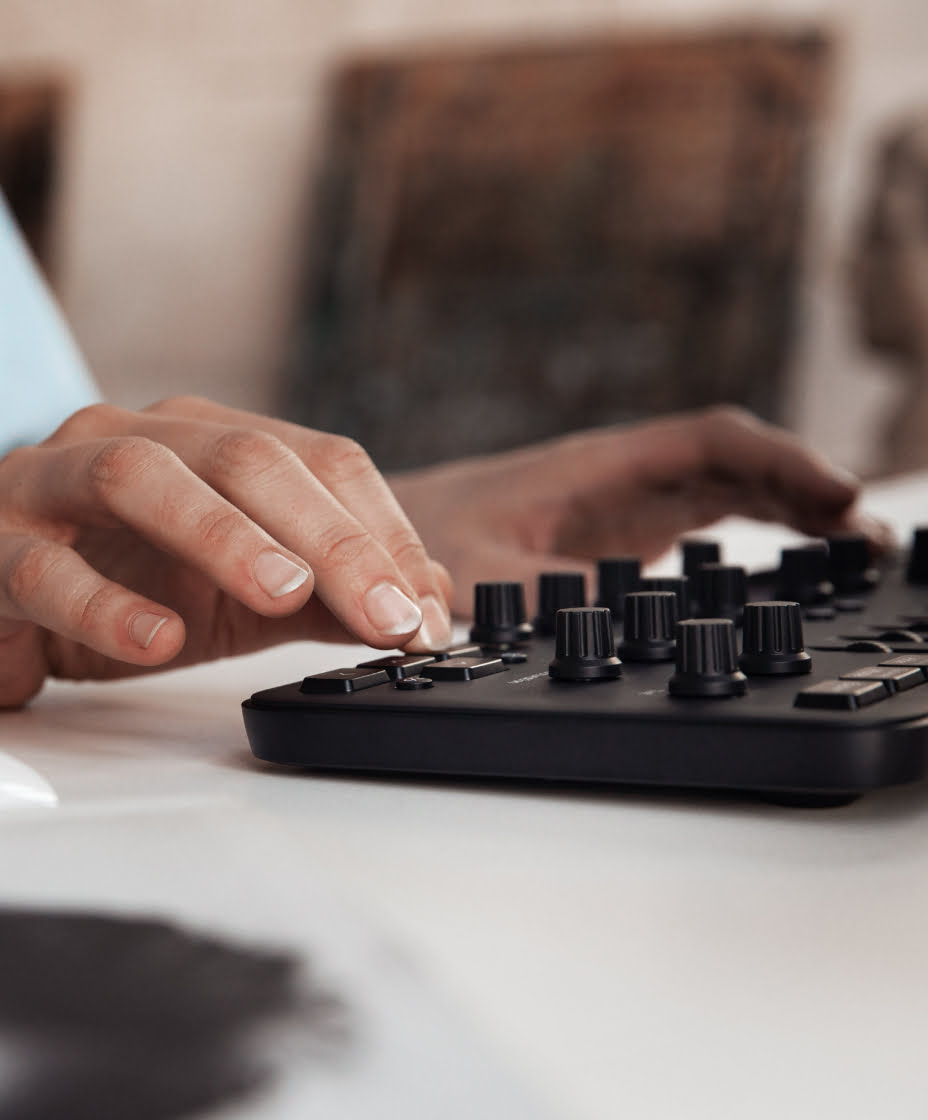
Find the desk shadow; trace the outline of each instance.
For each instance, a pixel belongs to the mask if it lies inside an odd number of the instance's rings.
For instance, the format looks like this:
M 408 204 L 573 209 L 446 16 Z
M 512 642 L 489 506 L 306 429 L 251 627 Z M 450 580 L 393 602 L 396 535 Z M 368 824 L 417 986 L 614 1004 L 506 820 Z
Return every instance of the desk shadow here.
M 82 913 L 0 909 L 0 1120 L 123 1120 L 170 1120 L 187 1117 L 258 1092 L 275 1075 L 282 1050 L 336 1061 L 352 1043 L 345 1004 L 307 978 L 299 959 L 286 954 L 235 945 L 155 920 Z

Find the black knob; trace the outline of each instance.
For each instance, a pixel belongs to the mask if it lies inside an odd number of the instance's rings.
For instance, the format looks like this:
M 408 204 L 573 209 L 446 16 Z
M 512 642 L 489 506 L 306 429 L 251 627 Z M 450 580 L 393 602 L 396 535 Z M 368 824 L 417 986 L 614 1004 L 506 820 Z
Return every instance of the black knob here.
M 906 576 L 908 582 L 914 584 L 928 584 L 928 527 L 919 527 L 914 530 Z
M 730 619 L 707 619 L 703 620 L 685 620 L 677 624 L 676 671 L 667 684 L 672 696 L 706 698 L 744 695 L 746 689 L 746 677 L 737 667 L 734 625 Z
M 872 565 L 869 540 L 863 533 L 849 532 L 831 536 L 827 539 L 829 560 L 830 577 L 836 591 L 844 596 L 872 589 L 878 581 L 878 574 Z
M 707 563 L 702 565 L 696 578 L 695 598 L 698 602 L 700 614 L 705 617 L 730 618 L 736 625 L 740 625 L 747 596 L 747 578 L 744 568 L 714 563 Z
M 626 597 L 624 616 L 624 635 L 617 651 L 624 660 L 650 662 L 672 660 L 675 654 L 675 630 L 678 619 L 678 601 L 675 592 L 634 592 Z
M 555 656 L 549 667 L 549 674 L 553 679 L 569 681 L 592 681 L 618 678 L 621 674 L 621 661 L 616 657 L 612 618 L 608 608 L 590 607 L 562 608 L 557 614 Z
M 614 619 L 622 620 L 626 595 L 637 590 L 640 578 L 640 559 L 632 557 L 621 557 L 598 560 L 598 594 L 596 605 L 609 608 Z
M 538 598 L 538 615 L 535 621 L 535 631 L 539 634 L 549 636 L 556 634 L 556 615 L 558 610 L 567 608 L 582 607 L 586 604 L 585 580 L 582 572 L 552 572 L 539 575 Z
M 781 553 L 781 561 L 776 584 L 777 599 L 784 601 L 795 601 L 804 606 L 817 606 L 828 602 L 833 595 L 834 587 L 829 578 L 829 564 L 826 546 L 822 543 L 783 549 Z
M 691 610 L 690 593 L 690 582 L 688 577 L 654 577 L 642 579 L 639 584 L 639 590 L 646 591 L 672 591 L 678 595 L 678 619 L 689 619 Z
M 810 672 L 812 662 L 811 657 L 804 649 L 801 609 L 798 603 L 782 601 L 748 603 L 744 609 L 742 654 L 738 664 L 747 675 L 796 675 Z
M 702 564 L 721 563 L 720 545 L 715 541 L 699 539 L 686 539 L 681 542 L 682 562 L 682 573 L 694 581 Z
M 526 617 L 524 586 L 518 582 L 479 582 L 474 587 L 474 623 L 470 631 L 470 640 L 485 645 L 506 645 L 528 641 L 532 636 L 533 630 Z

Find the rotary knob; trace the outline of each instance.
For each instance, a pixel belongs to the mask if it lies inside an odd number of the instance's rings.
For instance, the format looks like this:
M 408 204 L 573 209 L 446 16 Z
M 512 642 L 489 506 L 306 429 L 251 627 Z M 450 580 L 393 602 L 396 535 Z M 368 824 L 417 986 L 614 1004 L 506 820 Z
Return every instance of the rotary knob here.
M 628 594 L 637 591 L 640 578 L 640 559 L 633 557 L 621 557 L 599 560 L 598 565 L 598 595 L 596 606 L 609 608 L 614 619 L 622 619 L 624 614 L 625 598 Z
M 691 604 L 690 599 L 690 581 L 688 577 L 654 577 L 642 579 L 639 584 L 639 590 L 646 591 L 670 591 L 676 593 L 678 597 L 678 619 L 685 619 L 690 617 Z
M 524 586 L 518 582 L 479 582 L 474 587 L 474 622 L 470 632 L 471 641 L 490 646 L 515 644 L 527 641 L 532 637 L 533 629 L 526 616 Z
M 694 581 L 700 569 L 703 564 L 720 563 L 721 559 L 720 547 L 718 543 L 714 541 L 699 539 L 686 539 L 681 542 L 682 564 L 682 573 Z
M 557 612 L 555 657 L 549 667 L 549 675 L 556 680 L 580 682 L 614 679 L 621 675 L 621 660 L 616 656 L 611 612 L 607 608 L 591 607 L 564 608 Z
M 624 660 L 648 662 L 673 660 L 675 653 L 675 630 L 678 619 L 678 603 L 676 593 L 664 591 L 660 592 L 635 592 L 626 596 L 624 616 L 624 635 L 617 652 Z
M 828 555 L 823 543 L 783 549 L 781 553 L 781 561 L 776 584 L 778 599 L 784 601 L 796 601 L 802 606 L 817 606 L 828 602 L 833 595 L 834 587 L 829 578 Z
M 737 667 L 734 623 L 729 619 L 682 620 L 677 627 L 676 671 L 668 683 L 669 694 L 677 697 L 716 698 L 744 695 L 746 688 L 746 677 Z
M 863 533 L 849 532 L 828 537 L 828 548 L 830 577 L 838 594 L 849 595 L 872 589 L 878 581 L 878 574 L 871 563 L 870 543 Z
M 730 618 L 736 625 L 740 625 L 747 597 L 747 578 L 744 568 L 716 563 L 704 563 L 700 569 L 696 581 L 695 597 L 699 605 L 700 615 L 707 617 L 719 617 Z
M 567 608 L 584 607 L 586 602 L 585 581 L 583 573 L 577 572 L 542 573 L 539 577 L 538 594 L 538 615 L 535 621 L 535 632 L 550 637 L 556 633 L 556 615 L 559 610 Z
M 914 584 L 928 584 L 928 526 L 916 528 L 913 533 L 912 541 L 906 575 L 907 582 Z
M 804 649 L 801 609 L 797 602 L 770 601 L 749 603 L 744 609 L 742 654 L 738 664 L 747 675 L 797 675 L 810 672 L 812 664 L 811 657 Z

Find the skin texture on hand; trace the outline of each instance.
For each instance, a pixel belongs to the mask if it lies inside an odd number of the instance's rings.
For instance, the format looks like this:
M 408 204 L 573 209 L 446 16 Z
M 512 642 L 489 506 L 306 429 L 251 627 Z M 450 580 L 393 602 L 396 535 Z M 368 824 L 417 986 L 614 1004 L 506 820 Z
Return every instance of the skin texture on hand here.
M 583 570 L 591 581 L 595 559 L 617 555 L 637 555 L 645 562 L 658 558 L 682 535 L 732 513 L 784 524 L 813 536 L 857 528 L 868 533 L 877 552 L 890 544 L 886 530 L 854 512 L 858 484 L 789 434 L 735 408 L 721 407 L 640 424 L 578 433 L 510 453 L 450 463 L 388 479 L 395 494 L 421 532 L 429 552 L 446 565 L 455 577 L 453 611 L 466 616 L 472 609 L 472 586 L 478 580 L 517 580 L 525 583 L 530 612 L 538 575 L 542 571 Z
M 0 461 L 0 706 L 17 706 L 36 694 L 46 677 L 108 678 L 228 656 L 295 639 L 345 640 L 349 634 L 375 648 L 435 649 L 450 640 L 448 573 L 428 557 L 417 534 L 366 454 L 352 441 L 229 409 L 194 398 L 168 400 L 136 414 L 100 404 L 78 412 L 40 446 L 16 449 Z

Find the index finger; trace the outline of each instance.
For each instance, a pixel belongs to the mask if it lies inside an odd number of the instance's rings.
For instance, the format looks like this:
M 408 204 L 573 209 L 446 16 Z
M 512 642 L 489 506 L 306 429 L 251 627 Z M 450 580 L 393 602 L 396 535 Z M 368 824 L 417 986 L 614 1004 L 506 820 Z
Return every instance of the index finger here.
M 143 410 L 154 415 L 187 420 L 197 418 L 225 425 L 259 430 L 274 436 L 293 451 L 339 502 L 385 548 L 418 596 L 424 620 L 410 647 L 424 650 L 439 649 L 448 645 L 452 635 L 446 591 L 448 573 L 430 559 L 420 538 L 388 485 L 367 454 L 357 443 L 344 437 L 318 432 L 284 420 L 256 415 L 198 398 L 172 398 Z

